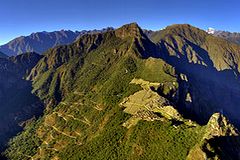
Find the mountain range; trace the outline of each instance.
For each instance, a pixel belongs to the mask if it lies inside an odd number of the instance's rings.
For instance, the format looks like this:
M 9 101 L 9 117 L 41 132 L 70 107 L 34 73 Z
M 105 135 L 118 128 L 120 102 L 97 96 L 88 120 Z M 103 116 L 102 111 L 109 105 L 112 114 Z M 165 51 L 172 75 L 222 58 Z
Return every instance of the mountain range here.
M 41 54 L 45 52 L 49 49 L 59 45 L 64 45 L 72 43 L 83 35 L 86 34 L 102 33 L 113 30 L 115 29 L 112 27 L 106 27 L 108 28 L 104 28 L 101 30 L 88 30 L 77 31 L 65 30 L 50 32 L 45 32 L 47 31 L 32 33 L 31 35 L 18 37 L 12 40 L 6 44 L 0 46 L 0 56 L 5 56 L 3 57 L 17 55 L 28 52 L 35 52 Z M 240 44 L 240 33 L 233 33 L 225 31 L 216 30 L 212 28 L 211 28 L 207 30 L 208 33 L 213 35 L 227 40 L 234 43 Z M 147 30 L 148 29 L 143 29 L 144 34 L 148 36 L 151 40 L 151 36 L 154 40 L 154 35 L 160 35 L 157 33 L 161 32 L 161 30 L 157 31 Z
M 235 33 L 224 31 L 218 31 L 214 32 L 214 34 L 215 36 L 223 38 L 229 40 L 231 42 L 235 43 L 240 44 L 240 33 L 234 32 Z
M 230 32 L 226 31 L 216 30 L 212 28 L 209 28 L 207 31 L 208 33 L 214 35 L 214 36 L 222 38 L 234 43 L 240 44 L 240 33 L 234 32 Z
M 45 32 L 47 31 L 32 33 L 31 35 L 27 36 L 22 36 L 14 39 L 7 43 L 7 44 L 0 46 L 0 51 L 4 53 L 9 56 L 19 55 L 20 54 L 28 52 L 35 52 L 41 54 L 48 50 L 49 49 L 59 45 L 63 45 L 72 43 L 73 42 L 81 36 L 85 34 L 98 33 L 105 32 L 109 30 L 110 30 L 114 29 L 110 27 L 99 30 L 91 30 L 87 31 L 87 30 L 80 31 L 76 31 L 74 32 L 69 30 L 65 30 L 50 32 Z
M 98 32 L 83 34 L 68 44 L 60 45 L 55 45 L 46 50 L 42 55 L 32 52 L 22 54 L 8 58 L 0 58 L 0 95 L 2 124 L 0 123 L 1 134 L 2 157 L 9 159 L 97 159 L 179 159 L 198 160 L 213 159 L 240 159 L 239 122 L 240 74 L 240 45 L 225 38 L 210 34 L 205 31 L 187 24 L 178 24 L 169 26 L 164 29 L 157 31 L 142 30 L 135 22 L 116 29 L 108 29 L 103 32 Z

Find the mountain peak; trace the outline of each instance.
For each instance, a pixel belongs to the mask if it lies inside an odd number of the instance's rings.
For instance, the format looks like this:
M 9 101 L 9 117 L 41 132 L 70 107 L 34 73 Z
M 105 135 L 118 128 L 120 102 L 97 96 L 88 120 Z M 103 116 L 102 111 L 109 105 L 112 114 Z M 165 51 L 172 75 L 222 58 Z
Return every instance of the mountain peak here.
M 131 23 L 129 24 L 123 25 L 122 27 L 118 28 L 115 32 L 116 36 L 121 38 L 132 37 L 142 37 L 144 34 L 142 30 L 138 25 L 137 23 Z
M 215 29 L 210 27 L 210 28 L 207 29 L 209 30 L 205 31 L 209 34 L 215 34 L 216 30 Z
M 192 33 L 190 32 L 194 33 L 198 33 L 202 32 L 206 33 L 204 31 L 200 29 L 189 24 L 176 24 L 166 27 L 165 31 L 166 30 L 167 30 L 171 33 L 180 34 Z
M 170 26 L 169 26 L 164 29 L 153 34 L 152 39 L 155 42 L 159 42 L 159 41 L 168 37 L 170 38 L 176 36 L 178 36 L 182 38 L 190 39 L 194 42 L 200 42 L 204 41 L 205 37 L 209 35 L 205 32 L 205 31 L 195 27 L 188 24 L 175 24 Z
M 83 35 L 87 34 L 102 33 L 112 30 L 114 29 L 110 27 L 100 30 L 87 30 L 89 31 L 84 30 L 80 31 L 62 30 L 50 32 L 42 31 L 44 32 L 35 32 L 27 36 L 21 36 L 16 38 L 12 40 L 6 44 L 0 46 L 0 50 L 4 53 L 9 56 L 13 56 L 24 53 L 29 52 L 36 52 L 42 54 L 48 50 L 48 49 L 53 48 L 60 45 L 65 45 L 70 44 L 77 40 L 78 39 Z

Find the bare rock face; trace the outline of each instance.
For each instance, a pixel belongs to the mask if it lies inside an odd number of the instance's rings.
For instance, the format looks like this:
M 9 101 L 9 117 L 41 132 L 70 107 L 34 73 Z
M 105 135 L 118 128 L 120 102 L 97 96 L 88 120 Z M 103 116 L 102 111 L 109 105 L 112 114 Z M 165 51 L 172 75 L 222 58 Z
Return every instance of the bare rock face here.
M 207 125 L 206 132 L 204 136 L 204 139 L 210 139 L 215 137 L 226 136 L 238 136 L 239 134 L 238 130 L 228 121 L 228 119 L 221 114 L 220 113 L 216 113 L 214 114 L 213 114 L 209 121 Z
M 227 40 L 234 43 L 239 44 L 240 44 L 240 33 L 236 33 L 236 32 L 233 33 L 225 31 L 215 31 L 213 35 L 217 37 L 219 37 Z
M 239 131 L 230 123 L 226 117 L 219 113 L 214 113 L 209 120 L 208 124 L 206 126 L 205 132 L 202 139 L 199 144 L 196 145 L 191 149 L 187 158 L 189 160 L 199 160 L 212 159 L 216 160 L 220 159 L 225 159 L 231 152 L 236 155 L 236 151 L 239 151 L 239 146 L 238 142 L 232 143 L 231 141 L 239 136 Z M 240 156 L 238 155 L 234 156 L 230 155 L 229 157 L 234 157 L 239 160 Z M 236 150 L 229 150 L 225 148 L 233 148 Z M 219 146 L 216 150 L 215 146 Z M 220 154 L 225 154 L 224 157 Z M 234 144 L 236 146 L 230 146 Z

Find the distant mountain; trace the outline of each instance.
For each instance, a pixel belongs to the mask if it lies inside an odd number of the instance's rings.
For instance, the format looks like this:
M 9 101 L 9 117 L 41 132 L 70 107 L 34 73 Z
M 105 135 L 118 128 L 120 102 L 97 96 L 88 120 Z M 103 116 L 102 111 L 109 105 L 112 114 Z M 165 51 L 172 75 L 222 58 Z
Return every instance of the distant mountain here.
M 108 28 L 104 28 L 100 30 L 95 29 L 93 30 L 83 30 L 78 33 L 80 33 L 78 37 L 75 39 L 78 40 L 82 35 L 89 34 L 104 33 L 105 32 L 114 30 L 114 28 L 112 27 L 106 27 Z
M 144 34 L 148 37 L 151 37 L 155 32 L 155 31 L 144 29 L 142 30 Z
M 214 32 L 214 36 L 215 36 L 226 39 L 227 40 L 234 43 L 240 44 L 240 33 L 235 32 L 231 33 L 233 32 L 221 31 L 216 31 Z
M 106 29 L 99 30 L 85 31 L 87 30 L 79 31 L 81 32 L 77 31 L 74 32 L 69 30 L 65 30 L 50 32 L 44 32 L 46 31 L 33 33 L 31 35 L 27 36 L 23 36 L 16 38 L 4 45 L 0 46 L 0 51 L 8 55 L 9 56 L 17 55 L 28 52 L 36 52 L 41 54 L 48 50 L 50 48 L 52 48 L 56 46 L 61 45 L 69 44 L 73 42 L 81 36 L 85 34 L 96 33 L 101 32 L 99 33 L 105 32 L 109 30 L 112 30 L 114 28 L 104 28 Z
M 240 44 L 240 33 L 236 32 L 232 32 L 217 30 L 213 28 L 209 28 L 206 32 L 213 35 L 214 36 L 222 38 L 234 43 L 239 44 Z
M 208 28 L 206 32 L 209 34 L 213 34 L 217 31 L 213 28 Z

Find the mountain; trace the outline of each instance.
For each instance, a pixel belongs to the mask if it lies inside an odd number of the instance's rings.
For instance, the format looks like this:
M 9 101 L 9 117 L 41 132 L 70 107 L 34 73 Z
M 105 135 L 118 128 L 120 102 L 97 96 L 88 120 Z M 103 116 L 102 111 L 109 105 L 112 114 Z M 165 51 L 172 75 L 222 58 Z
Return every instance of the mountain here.
M 47 106 L 44 117 L 33 125 L 28 127 L 22 134 L 15 138 L 10 142 L 10 146 L 5 153 L 8 158 L 13 159 L 41 158 L 52 159 L 137 159 L 141 157 L 145 159 L 172 159 L 178 157 L 178 159 L 184 159 L 187 155 L 189 149 L 197 143 L 197 132 L 202 128 L 193 122 L 185 121 L 172 105 L 168 105 L 177 98 L 177 90 L 178 86 L 175 69 L 160 59 L 148 58 L 149 56 L 153 56 L 157 48 L 146 36 L 138 25 L 134 23 L 123 26 L 116 30 L 100 34 L 85 35 L 71 45 L 61 46 L 49 50 L 33 69 L 28 77 L 33 83 L 33 91 L 39 98 L 47 102 Z M 163 148 L 157 152 L 152 152 L 157 148 Z M 150 107 L 140 106 L 144 103 Z M 145 101 L 144 94 L 148 94 Z M 128 103 L 135 105 L 129 107 Z M 161 88 L 157 88 L 161 83 Z M 156 90 L 152 89 L 156 86 Z
M 77 40 L 78 39 L 83 35 L 87 34 L 91 34 L 102 33 L 114 30 L 114 28 L 112 27 L 106 27 L 108 28 L 104 28 L 100 30 L 95 29 L 93 30 L 85 30 L 79 31 L 82 33 L 80 34 L 79 35 L 76 39 Z
M 186 89 L 185 94 L 190 94 L 192 99 L 190 104 L 185 105 L 186 112 L 191 116 L 196 118 L 205 123 L 214 112 L 221 112 L 228 116 L 230 120 L 236 124 L 239 119 L 238 116 L 239 113 L 237 107 L 239 104 L 238 100 L 239 98 L 239 75 L 240 67 L 239 69 L 240 60 L 239 56 L 240 46 L 217 37 L 208 34 L 204 31 L 189 25 L 174 25 L 164 29 L 155 41 L 160 48 L 161 52 L 155 57 L 160 57 L 173 66 L 180 72 L 184 73 L 187 78 L 187 82 L 184 82 L 183 87 Z M 180 105 L 186 102 L 180 102 L 179 101 Z M 222 101 L 222 97 L 224 97 L 225 101 Z M 181 100 L 184 100 L 185 95 Z
M 234 32 L 232 34 L 232 32 L 217 30 L 213 28 L 209 28 L 206 32 L 209 34 L 211 34 L 217 37 L 219 37 L 227 40 L 233 43 L 240 44 L 240 33 Z
M 208 30 L 206 32 L 209 34 L 213 34 L 213 36 L 216 31 L 214 28 L 208 28 Z
M 81 36 L 85 34 L 103 32 L 110 30 L 112 30 L 112 28 L 105 28 L 107 29 L 97 30 L 88 31 L 84 30 L 79 32 L 79 31 L 74 32 L 69 30 L 65 30 L 50 32 L 40 32 L 32 33 L 31 35 L 27 36 L 23 36 L 16 38 L 4 45 L 0 46 L 0 50 L 9 56 L 17 55 L 28 52 L 32 52 L 43 53 L 49 49 L 59 45 L 69 44 L 73 42 Z
M 31 93 L 46 105 L 42 116 L 26 124 L 22 132 L 9 141 L 8 146 L 3 155 L 10 159 L 128 159 L 204 159 L 208 158 L 229 159 L 236 159 L 240 149 L 240 144 L 238 140 L 239 116 L 239 64 L 240 60 L 239 56 L 240 46 L 209 34 L 202 30 L 186 24 L 180 25 L 173 25 L 156 32 L 148 32 L 143 30 L 135 23 L 131 23 L 114 30 L 110 30 L 103 33 L 85 34 L 71 44 L 58 46 L 48 50 L 27 75 L 23 76 L 25 81 L 30 82 L 32 87 Z
M 225 31 L 216 31 L 215 33 L 214 31 L 214 36 L 216 36 L 227 40 L 234 43 L 239 44 L 240 44 L 240 33 L 235 32 L 233 33 Z
M 28 53 L 17 56 L 3 59 L 0 58 L 0 72 L 1 76 L 0 81 L 0 105 L 1 103 L 0 112 L 0 149 L 2 150 L 4 147 L 4 143 L 6 143 L 8 139 L 22 130 L 24 122 L 34 117 L 38 117 L 42 113 L 43 109 L 43 105 L 41 101 L 36 96 L 31 93 L 32 88 L 30 83 L 24 80 L 23 77 L 26 76 L 33 66 L 35 66 L 38 61 L 41 57 L 41 56 L 35 53 Z

